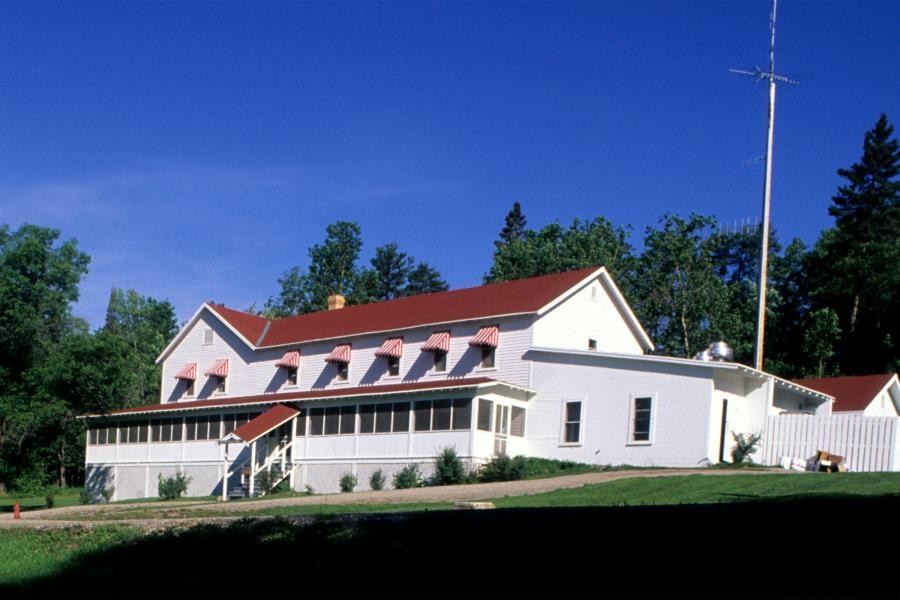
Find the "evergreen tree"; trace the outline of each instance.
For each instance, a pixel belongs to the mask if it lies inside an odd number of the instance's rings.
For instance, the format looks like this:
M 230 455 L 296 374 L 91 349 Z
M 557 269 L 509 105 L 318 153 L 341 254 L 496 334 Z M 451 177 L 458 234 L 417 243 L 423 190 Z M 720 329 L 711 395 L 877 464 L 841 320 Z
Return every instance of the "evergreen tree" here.
M 409 276 L 413 268 L 414 262 L 412 258 L 404 252 L 399 251 L 396 243 L 390 243 L 386 245 L 376 248 L 374 257 L 370 261 L 377 280 L 377 286 L 374 300 L 387 300 L 402 296 Z
M 829 211 L 835 218 L 835 227 L 821 237 L 810 260 L 811 298 L 815 308 L 830 308 L 837 313 L 842 334 L 838 352 L 841 371 L 850 374 L 868 373 L 900 369 L 900 349 L 896 341 L 900 335 L 900 238 L 896 235 L 900 228 L 900 142 L 892 137 L 894 129 L 883 114 L 873 129 L 865 133 L 862 159 L 847 169 L 839 169 L 838 174 L 848 182 L 839 187 Z
M 402 294 L 408 296 L 445 291 L 449 288 L 447 282 L 442 279 L 439 272 L 426 263 L 422 262 L 417 264 L 410 272 L 407 278 L 407 282 Z
M 511 209 L 507 214 L 505 218 L 505 225 L 499 234 L 500 240 L 494 245 L 508 244 L 516 241 L 522 238 L 526 229 L 527 222 L 526 218 L 522 212 L 520 203 L 516 201 Z

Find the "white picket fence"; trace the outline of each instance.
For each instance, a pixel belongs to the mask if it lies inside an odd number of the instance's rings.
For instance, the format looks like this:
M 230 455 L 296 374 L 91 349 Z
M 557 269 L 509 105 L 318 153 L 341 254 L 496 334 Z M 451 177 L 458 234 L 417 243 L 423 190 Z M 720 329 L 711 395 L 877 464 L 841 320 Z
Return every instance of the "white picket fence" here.
M 771 465 L 779 465 L 783 457 L 805 459 L 813 456 L 818 449 L 845 457 L 850 471 L 900 471 L 900 440 L 898 436 L 899 417 L 867 417 L 860 415 L 834 415 L 826 417 L 818 417 L 810 415 L 780 415 L 767 417 L 763 443 L 763 463 Z

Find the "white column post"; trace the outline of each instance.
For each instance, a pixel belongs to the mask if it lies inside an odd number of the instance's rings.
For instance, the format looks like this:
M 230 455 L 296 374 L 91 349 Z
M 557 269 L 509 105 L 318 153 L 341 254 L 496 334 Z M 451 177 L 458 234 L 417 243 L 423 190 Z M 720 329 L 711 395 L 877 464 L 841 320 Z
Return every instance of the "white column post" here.
M 250 477 L 249 484 L 249 491 L 248 493 L 250 497 L 253 497 L 255 484 L 254 478 L 256 467 L 256 439 L 251 444 L 250 472 L 249 477 Z

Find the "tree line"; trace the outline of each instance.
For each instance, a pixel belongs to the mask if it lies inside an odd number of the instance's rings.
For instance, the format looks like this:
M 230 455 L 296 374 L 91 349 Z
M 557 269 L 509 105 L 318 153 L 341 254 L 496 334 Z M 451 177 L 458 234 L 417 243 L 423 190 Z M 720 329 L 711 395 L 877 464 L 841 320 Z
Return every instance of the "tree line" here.
M 83 478 L 85 424 L 79 415 L 159 402 L 160 368 L 153 361 L 179 330 L 172 304 L 129 290 L 111 289 L 105 323 L 95 332 L 71 311 L 91 258 L 72 240 L 61 242 L 58 230 L 25 224 L 16 231 L 0 225 L 0 486 L 26 490 L 81 482 Z M 797 238 L 783 248 L 771 231 L 765 369 L 783 377 L 818 376 L 895 371 L 900 367 L 900 298 L 900 178 L 900 145 L 885 115 L 865 134 L 861 161 L 837 172 L 843 180 L 828 209 L 835 222 L 810 248 Z M 484 282 L 491 283 L 599 265 L 606 265 L 662 354 L 689 358 L 715 340 L 726 340 L 734 349 L 737 362 L 751 362 L 756 312 L 759 231 L 748 229 L 724 231 L 712 216 L 663 214 L 657 226 L 645 229 L 641 253 L 630 244 L 631 227 L 617 225 L 602 217 L 529 229 L 520 203 L 515 203 L 504 220 Z M 403 252 L 393 243 L 376 248 L 368 264 L 361 264 L 362 232 L 357 223 L 339 221 L 327 227 L 325 240 L 308 248 L 308 268 L 292 267 L 277 281 L 281 290 L 253 312 L 276 318 L 324 309 L 329 294 L 342 293 L 352 305 L 448 289 L 437 269 Z

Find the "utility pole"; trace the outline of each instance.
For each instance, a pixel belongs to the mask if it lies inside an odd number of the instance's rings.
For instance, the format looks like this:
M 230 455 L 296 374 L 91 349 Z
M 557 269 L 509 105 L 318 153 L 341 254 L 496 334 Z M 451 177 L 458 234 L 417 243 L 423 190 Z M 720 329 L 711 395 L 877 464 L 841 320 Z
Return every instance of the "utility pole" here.
M 754 72 L 729 69 L 735 73 L 750 76 L 758 80 L 767 80 L 769 84 L 769 93 L 767 139 L 761 225 L 760 230 L 760 248 L 758 290 L 759 297 L 757 314 L 756 337 L 754 348 L 754 368 L 763 370 L 763 357 L 766 301 L 770 216 L 771 189 L 773 156 L 773 143 L 776 89 L 776 82 L 780 81 L 785 83 L 798 84 L 797 82 L 775 74 L 775 41 L 777 0 L 773 0 L 771 19 L 770 60 L 768 72 L 763 72 L 757 67 Z

